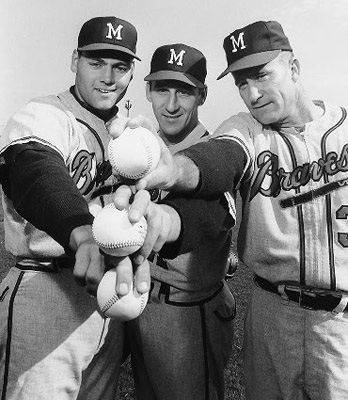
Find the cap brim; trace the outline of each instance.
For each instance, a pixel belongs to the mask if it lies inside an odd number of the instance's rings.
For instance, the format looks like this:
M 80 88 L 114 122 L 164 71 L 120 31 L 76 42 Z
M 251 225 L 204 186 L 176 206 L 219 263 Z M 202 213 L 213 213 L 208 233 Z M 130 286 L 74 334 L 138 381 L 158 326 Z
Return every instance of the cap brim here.
M 261 65 L 266 64 L 276 58 L 282 50 L 271 50 L 273 51 L 268 51 L 260 53 L 248 55 L 238 60 L 232 64 L 228 66 L 226 70 L 221 73 L 217 78 L 218 81 L 220 79 L 229 73 L 232 72 L 253 67 Z
M 159 71 L 148 75 L 143 79 L 146 81 L 168 80 L 176 80 L 181 81 L 195 87 L 201 88 L 204 87 L 204 83 L 201 82 L 195 78 L 191 75 L 182 73 L 183 72 L 175 71 L 170 71 L 164 70 L 166 71 Z
M 78 46 L 78 50 L 82 51 L 86 51 L 107 50 L 113 50 L 128 54 L 132 56 L 138 60 L 141 61 L 141 59 L 133 52 L 125 47 L 117 45 L 104 43 L 94 43 L 85 46 L 79 47 Z

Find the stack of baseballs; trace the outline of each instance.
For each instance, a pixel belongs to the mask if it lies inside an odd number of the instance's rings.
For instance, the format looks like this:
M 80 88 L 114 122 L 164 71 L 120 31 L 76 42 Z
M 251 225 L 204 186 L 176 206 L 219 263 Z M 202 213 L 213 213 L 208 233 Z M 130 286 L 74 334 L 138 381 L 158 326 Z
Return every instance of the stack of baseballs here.
M 143 244 L 146 236 L 147 226 L 145 218 L 133 224 L 129 221 L 127 209 L 119 210 L 112 203 L 95 213 L 95 217 L 92 227 L 94 239 L 104 253 L 120 257 L 126 257 L 120 262 L 128 264 L 127 268 L 132 268 L 131 261 L 128 256 L 138 250 Z M 127 128 L 119 137 L 111 140 L 108 147 L 109 160 L 114 174 L 130 179 L 139 179 L 145 176 L 157 166 L 160 158 L 160 145 L 152 132 L 142 127 L 133 129 Z M 148 293 L 139 294 L 133 284 L 129 293 L 121 297 L 116 294 L 116 282 L 117 274 L 115 268 L 105 273 L 98 287 L 97 294 L 97 299 L 99 307 L 104 316 L 124 320 L 129 320 L 137 317 L 143 312 L 148 300 Z

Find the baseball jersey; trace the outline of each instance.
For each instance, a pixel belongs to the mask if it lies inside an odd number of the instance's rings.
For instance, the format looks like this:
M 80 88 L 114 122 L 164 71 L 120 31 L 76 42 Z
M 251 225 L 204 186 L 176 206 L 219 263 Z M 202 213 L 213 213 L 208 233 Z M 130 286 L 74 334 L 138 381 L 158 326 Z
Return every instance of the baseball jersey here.
M 151 276 L 156 279 L 169 284 L 171 287 L 171 301 L 198 301 L 203 299 L 210 295 L 218 287 L 226 272 L 226 260 L 230 250 L 231 236 L 231 229 L 234 224 L 235 218 L 235 210 L 234 203 L 228 195 L 227 200 L 223 199 L 230 212 L 226 212 L 226 217 L 223 224 L 218 234 L 201 244 L 191 251 L 180 255 L 173 259 L 166 259 L 161 257 L 155 258 L 154 263 L 151 263 Z M 208 141 L 209 133 L 200 122 L 195 128 L 185 139 L 178 143 L 170 145 L 167 140 L 167 144 L 172 154 L 177 152 L 198 142 Z M 161 197 L 166 194 L 162 190 Z
M 21 144 L 36 143 L 47 147 L 58 153 L 63 160 L 69 173 L 77 188 L 92 210 L 94 205 L 103 206 L 105 202 L 111 202 L 110 197 L 105 193 L 110 193 L 117 180 L 112 173 L 106 150 L 110 139 L 105 122 L 80 104 L 71 91 L 67 90 L 57 96 L 54 95 L 32 100 L 10 119 L 0 138 L 0 157 L 11 146 Z M 7 196 L 3 195 L 5 238 L 5 248 L 19 259 L 39 259 L 58 257 L 65 254 L 64 248 L 45 232 L 36 228 L 17 213 L 11 200 Z M 113 118 L 125 118 L 118 114 Z
M 256 274 L 272 282 L 283 281 L 291 281 L 322 288 L 348 290 L 348 151 L 348 126 L 346 109 L 319 101 L 314 103 L 324 110 L 322 116 L 306 124 L 302 132 L 292 128 L 274 129 L 270 126 L 263 126 L 248 113 L 241 113 L 225 121 L 214 134 L 215 142 L 222 139 L 220 149 L 222 153 L 227 146 L 234 146 L 243 151 L 246 161 L 238 184 L 230 188 L 234 197 L 238 188 L 243 199 L 243 213 L 238 240 L 238 249 L 241 260 L 253 269 Z M 203 177 L 205 172 L 199 160 L 194 160 L 200 167 Z M 207 154 L 206 169 L 212 161 Z M 223 160 L 232 166 L 235 160 Z M 194 153 L 191 158 L 195 159 Z

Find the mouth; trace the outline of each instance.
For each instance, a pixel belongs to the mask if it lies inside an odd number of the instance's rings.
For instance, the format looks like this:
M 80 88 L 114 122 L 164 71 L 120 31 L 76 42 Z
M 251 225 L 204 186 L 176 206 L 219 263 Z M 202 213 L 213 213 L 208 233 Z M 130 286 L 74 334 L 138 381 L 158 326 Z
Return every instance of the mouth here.
M 270 105 L 272 103 L 268 102 L 270 103 L 265 103 L 267 104 L 253 106 L 254 111 L 255 110 L 259 110 L 264 108 Z
M 107 89 L 97 88 L 96 90 L 101 93 L 103 94 L 107 94 L 114 93 L 115 91 L 115 89 Z
M 180 115 L 163 115 L 164 119 L 168 120 L 169 121 L 174 121 L 180 118 L 182 116 Z

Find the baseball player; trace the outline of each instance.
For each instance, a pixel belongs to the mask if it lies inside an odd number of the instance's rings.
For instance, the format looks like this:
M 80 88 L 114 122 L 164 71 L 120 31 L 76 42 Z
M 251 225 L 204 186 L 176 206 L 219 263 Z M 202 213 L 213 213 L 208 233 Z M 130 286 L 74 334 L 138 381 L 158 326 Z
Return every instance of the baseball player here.
M 215 399 L 224 399 L 224 370 L 231 354 L 233 337 L 233 321 L 235 314 L 235 301 L 224 279 L 231 240 L 231 228 L 235 220 L 227 213 L 223 226 L 215 237 L 201 242 L 196 248 L 175 258 L 166 258 L 159 254 L 150 255 L 152 283 L 149 302 L 142 315 L 126 324 L 127 339 L 130 345 L 133 371 L 137 398 L 145 400 L 165 399 L 170 400 L 188 399 L 192 400 Z M 159 124 L 159 135 L 173 154 L 195 143 L 207 140 L 209 133 L 199 120 L 198 109 L 204 103 L 207 93 L 205 79 L 207 74 L 206 59 L 199 50 L 182 43 L 176 43 L 157 47 L 152 57 L 150 74 L 145 77 L 147 98 L 151 102 L 154 114 Z M 151 198 L 163 198 L 166 193 L 154 190 Z M 225 204 L 228 211 L 227 200 L 221 195 L 221 202 Z
M 280 24 L 275 21 L 258 21 L 232 32 L 225 38 L 224 43 L 228 66 L 218 79 L 230 73 L 249 112 L 236 115 L 223 122 L 208 142 L 198 144 L 171 158 L 164 148 L 160 167 L 137 184 L 138 189 L 160 186 L 167 189 L 190 191 L 195 190 L 195 196 L 209 196 L 229 190 L 233 196 L 239 190 L 243 200 L 243 214 L 238 239 L 239 257 L 255 272 L 254 285 L 245 320 L 244 367 L 247 399 L 259 400 L 292 399 L 348 399 L 347 323 L 348 319 L 347 305 L 348 297 L 347 209 L 346 200 L 348 193 L 347 154 L 348 126 L 346 109 L 321 101 L 311 101 L 300 80 L 300 65 Z
M 16 262 L 0 285 L 0 399 L 44 400 L 51 399 L 114 399 L 123 347 L 123 324 L 103 318 L 96 310 L 96 300 L 74 281 L 74 277 L 80 285 L 87 285 L 88 293 L 94 293 L 104 271 L 104 260 L 93 238 L 91 228 L 94 212 L 110 201 L 113 188 L 117 182 L 112 175 L 106 151 L 110 138 L 106 126 L 110 121 L 126 119 L 119 114 L 117 104 L 124 95 L 132 78 L 136 53 L 137 31 L 131 23 L 115 17 L 97 17 L 86 22 L 79 33 L 77 49 L 72 54 L 71 69 L 75 74 L 75 85 L 63 93 L 32 100 L 10 119 L 0 139 L 1 170 L 6 248 L 16 257 Z

